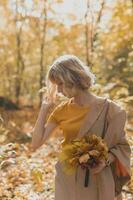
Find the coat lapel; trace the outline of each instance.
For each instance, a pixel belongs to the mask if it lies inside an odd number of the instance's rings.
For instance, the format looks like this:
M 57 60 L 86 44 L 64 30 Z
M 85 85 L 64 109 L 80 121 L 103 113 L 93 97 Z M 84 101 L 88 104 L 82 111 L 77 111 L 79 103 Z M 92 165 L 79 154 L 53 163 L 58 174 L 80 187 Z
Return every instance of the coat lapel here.
M 85 118 L 86 119 L 84 119 L 78 134 L 78 138 L 80 138 L 89 131 L 95 122 L 98 118 L 101 113 L 104 109 L 105 104 L 107 100 L 107 98 L 100 97 L 96 97 L 96 101 L 95 102 L 91 107 Z

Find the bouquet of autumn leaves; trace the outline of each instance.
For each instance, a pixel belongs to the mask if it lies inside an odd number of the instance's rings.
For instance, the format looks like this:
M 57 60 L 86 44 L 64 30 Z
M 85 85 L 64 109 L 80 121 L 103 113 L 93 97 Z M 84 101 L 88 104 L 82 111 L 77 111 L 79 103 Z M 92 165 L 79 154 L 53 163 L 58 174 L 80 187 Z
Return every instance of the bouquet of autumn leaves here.
M 69 175 L 75 172 L 76 170 L 79 166 L 83 169 L 86 169 L 85 182 L 85 186 L 88 186 L 89 172 L 89 168 L 92 168 L 99 164 L 100 161 L 102 160 L 106 160 L 108 156 L 108 149 L 106 144 L 102 138 L 97 136 L 93 134 L 94 135 L 86 135 L 79 139 L 75 139 L 70 142 L 66 144 L 62 147 L 62 150 L 59 155 L 59 159 L 62 163 L 64 172 Z

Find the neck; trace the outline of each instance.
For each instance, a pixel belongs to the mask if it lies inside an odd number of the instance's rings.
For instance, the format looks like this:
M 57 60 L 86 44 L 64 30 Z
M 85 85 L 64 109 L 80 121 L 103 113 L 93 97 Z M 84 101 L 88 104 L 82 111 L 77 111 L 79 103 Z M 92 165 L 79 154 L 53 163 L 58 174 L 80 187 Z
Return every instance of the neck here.
M 80 92 L 76 95 L 73 97 L 73 102 L 82 106 L 83 105 L 88 105 L 94 102 L 94 98 L 95 94 L 94 96 L 91 92 L 87 91 L 82 91 Z

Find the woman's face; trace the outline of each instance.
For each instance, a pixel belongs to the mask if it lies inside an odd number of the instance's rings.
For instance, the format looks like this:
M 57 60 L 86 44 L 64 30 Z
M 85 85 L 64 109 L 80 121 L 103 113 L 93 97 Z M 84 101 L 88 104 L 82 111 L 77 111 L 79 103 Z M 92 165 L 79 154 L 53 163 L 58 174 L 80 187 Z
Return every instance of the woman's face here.
M 65 96 L 69 98 L 74 97 L 76 94 L 76 92 L 72 84 L 66 84 L 60 81 L 60 82 L 57 83 L 56 86 L 57 84 L 57 89 L 58 93 L 61 93 Z

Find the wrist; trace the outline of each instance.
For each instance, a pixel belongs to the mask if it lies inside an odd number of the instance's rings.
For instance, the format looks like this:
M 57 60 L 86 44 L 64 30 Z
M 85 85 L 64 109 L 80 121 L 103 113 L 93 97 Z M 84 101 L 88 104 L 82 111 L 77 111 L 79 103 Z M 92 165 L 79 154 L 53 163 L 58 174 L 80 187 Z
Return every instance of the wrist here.
M 106 166 L 110 166 L 111 163 L 115 161 L 115 156 L 111 153 L 109 151 L 108 156 L 108 157 L 106 161 L 105 162 Z
M 49 111 L 51 107 L 50 105 L 43 103 L 41 105 L 41 109 L 44 110 Z
M 110 152 L 109 151 L 108 158 L 110 159 L 111 163 L 115 161 L 116 158 L 115 155 Z

